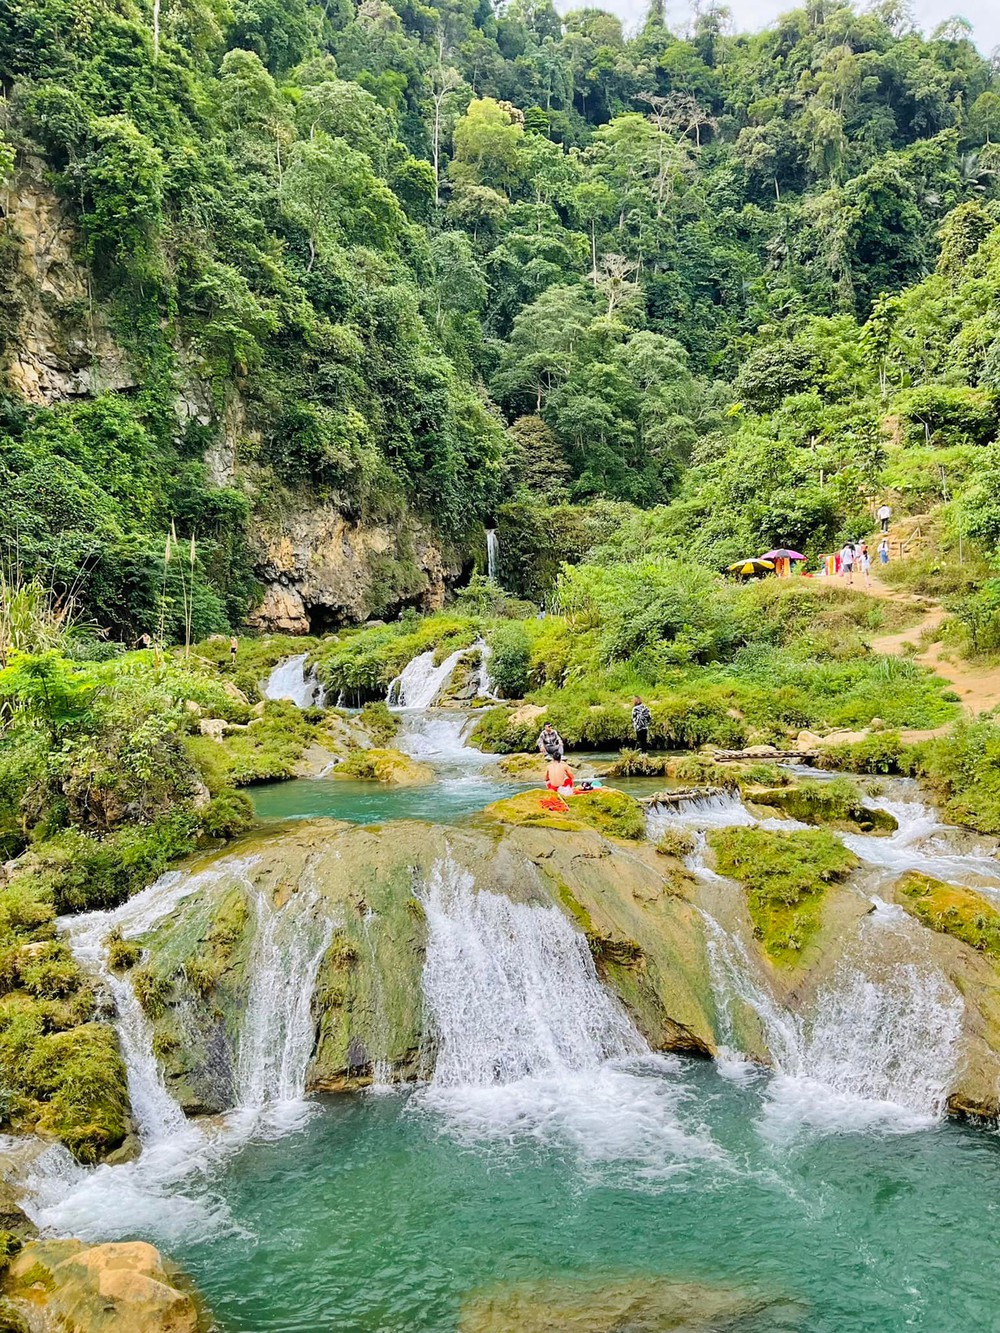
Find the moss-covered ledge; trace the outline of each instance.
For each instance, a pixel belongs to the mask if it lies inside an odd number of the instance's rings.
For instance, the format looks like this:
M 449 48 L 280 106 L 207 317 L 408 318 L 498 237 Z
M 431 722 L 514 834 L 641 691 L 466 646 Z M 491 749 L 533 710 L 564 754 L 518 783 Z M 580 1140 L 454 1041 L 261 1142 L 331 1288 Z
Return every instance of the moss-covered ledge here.
M 530 790 L 491 804 L 482 813 L 486 819 L 513 826 L 532 826 L 567 831 L 594 829 L 607 836 L 635 842 L 645 837 L 645 820 L 642 806 L 632 797 L 615 789 L 603 788 L 595 791 L 578 793 L 565 800 L 553 800 L 554 793 L 543 790 Z
M 861 862 L 835 835 L 824 829 L 793 830 L 786 832 L 741 826 L 714 830 L 707 836 L 719 873 L 739 881 L 747 890 L 747 901 L 755 936 L 768 960 L 791 966 L 799 962 L 804 950 L 821 925 L 824 892 L 829 884 L 843 880 Z

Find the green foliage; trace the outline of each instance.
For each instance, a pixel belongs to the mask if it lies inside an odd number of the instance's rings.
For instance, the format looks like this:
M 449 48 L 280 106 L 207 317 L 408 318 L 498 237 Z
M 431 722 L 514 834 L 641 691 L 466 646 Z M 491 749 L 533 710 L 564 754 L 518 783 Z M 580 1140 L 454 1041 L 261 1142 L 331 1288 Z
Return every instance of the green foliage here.
M 529 685 L 529 669 L 531 658 L 531 643 L 528 632 L 522 622 L 499 622 L 491 631 L 487 641 L 491 654 L 489 661 L 490 676 L 495 688 L 503 698 L 520 698 L 527 692 Z
M 905 907 L 920 921 L 931 929 L 951 936 L 987 955 L 995 961 L 1000 961 L 1000 914 L 985 897 L 966 888 L 941 882 L 917 872 L 908 872 L 896 886 L 896 891 Z
M 888 774 L 908 771 L 907 748 L 896 731 L 880 731 L 872 734 L 859 741 L 824 746 L 815 762 L 820 768 L 864 774 Z
M 357 719 L 367 732 L 376 746 L 384 746 L 397 735 L 400 725 L 400 718 L 391 711 L 384 701 L 372 701 L 364 705 Z
M 948 817 L 958 823 L 984 833 L 1000 833 L 1000 726 L 985 718 L 976 722 L 960 724 L 945 735 L 923 743 L 916 750 L 912 759 L 913 770 L 928 783 L 942 805 Z
M 821 829 L 785 832 L 775 832 L 755 827 L 735 827 L 710 831 L 709 840 L 719 873 L 738 880 L 747 889 L 749 910 L 754 924 L 754 931 L 768 957 L 777 962 L 794 962 L 819 927 L 823 891 L 827 884 L 841 880 L 860 863 L 835 835 Z

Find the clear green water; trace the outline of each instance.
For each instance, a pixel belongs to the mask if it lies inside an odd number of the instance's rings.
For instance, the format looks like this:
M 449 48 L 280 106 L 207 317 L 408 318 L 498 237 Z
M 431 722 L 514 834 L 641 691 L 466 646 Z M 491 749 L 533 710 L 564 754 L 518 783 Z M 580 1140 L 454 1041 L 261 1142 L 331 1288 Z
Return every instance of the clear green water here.
M 330 817 L 364 824 L 385 822 L 392 819 L 417 819 L 440 823 L 451 823 L 481 810 L 487 805 L 539 784 L 518 782 L 496 776 L 487 769 L 467 771 L 445 776 L 433 784 L 414 787 L 393 787 L 347 779 L 300 779 L 259 785 L 249 790 L 258 816 L 267 821 L 324 817 Z M 665 784 L 657 779 L 633 779 L 614 782 L 615 786 L 637 796 L 650 795 Z
M 766 1078 L 744 1086 L 726 1080 L 710 1065 L 690 1061 L 671 1073 L 649 1076 L 650 1151 L 616 1151 L 600 1104 L 589 1125 L 586 1094 L 573 1117 L 535 1115 L 482 1143 L 454 1135 L 447 1117 L 425 1106 L 420 1093 L 327 1098 L 303 1129 L 280 1141 L 250 1143 L 209 1183 L 232 1220 L 212 1240 L 171 1247 L 204 1291 L 226 1333 L 455 1333 L 463 1300 L 476 1288 L 530 1278 L 632 1273 L 753 1288 L 800 1302 L 794 1319 L 772 1315 L 737 1325 L 747 1333 L 797 1329 L 802 1333 L 971 1333 L 1000 1325 L 997 1216 L 1000 1205 L 1000 1145 L 994 1133 L 951 1125 L 915 1133 L 798 1134 L 778 1144 L 765 1138 L 757 1122 L 766 1098 Z M 655 1135 L 661 1094 L 681 1137 Z

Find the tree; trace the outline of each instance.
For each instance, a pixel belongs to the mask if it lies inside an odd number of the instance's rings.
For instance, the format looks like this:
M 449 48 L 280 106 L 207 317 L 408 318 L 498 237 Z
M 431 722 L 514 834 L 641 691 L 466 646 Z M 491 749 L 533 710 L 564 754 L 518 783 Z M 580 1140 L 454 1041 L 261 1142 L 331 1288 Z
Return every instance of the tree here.
M 508 194 L 520 180 L 519 151 L 524 135 L 523 124 L 518 121 L 510 108 L 490 97 L 471 102 L 466 114 L 457 122 L 454 133 L 454 155 L 449 167 L 449 176 L 458 185 L 484 186 Z
M 431 137 L 432 149 L 432 162 L 434 177 L 434 206 L 440 206 L 440 145 L 444 112 L 447 101 L 464 83 L 458 70 L 452 67 L 446 67 L 439 63 L 437 67 L 431 71 L 431 98 L 433 109 L 433 116 Z

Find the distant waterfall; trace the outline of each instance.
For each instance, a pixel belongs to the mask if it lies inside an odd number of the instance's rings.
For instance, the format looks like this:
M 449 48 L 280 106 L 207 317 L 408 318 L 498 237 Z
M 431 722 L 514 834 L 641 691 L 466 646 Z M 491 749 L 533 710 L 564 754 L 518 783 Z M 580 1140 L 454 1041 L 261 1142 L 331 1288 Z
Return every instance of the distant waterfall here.
M 497 582 L 499 573 L 500 547 L 499 536 L 496 528 L 488 528 L 485 530 L 487 555 L 487 575 L 490 581 Z
M 438 1046 L 433 1082 L 440 1087 L 504 1084 L 528 1077 L 571 1075 L 594 1069 L 607 1059 L 648 1053 L 648 1047 L 598 979 L 586 940 L 555 907 L 514 902 L 503 895 L 475 891 L 472 876 L 446 864 L 434 870 L 425 899 L 429 936 L 423 988 Z
M 332 935 L 333 924 L 317 911 L 318 900 L 316 894 L 307 889 L 294 894 L 278 909 L 265 892 L 256 893 L 256 934 L 248 966 L 251 979 L 240 1034 L 236 1072 L 237 1097 L 240 1107 L 257 1109 L 273 1103 L 297 1102 L 304 1096 L 307 1069 L 314 1045 L 312 998 L 319 967 Z
M 462 648 L 449 655 L 439 665 L 435 665 L 435 654 L 433 650 L 421 654 L 411 660 L 399 675 L 389 685 L 386 700 L 390 707 L 402 709 L 425 709 L 431 707 L 450 679 L 458 663 L 469 649 Z
M 313 667 L 308 673 L 304 670 L 308 654 L 301 654 L 284 660 L 274 667 L 263 689 L 264 696 L 271 700 L 289 700 L 300 708 L 325 707 L 325 692 Z

